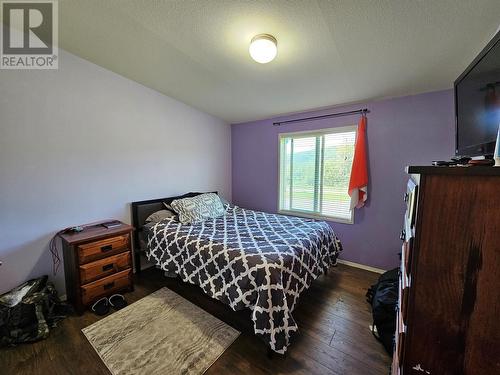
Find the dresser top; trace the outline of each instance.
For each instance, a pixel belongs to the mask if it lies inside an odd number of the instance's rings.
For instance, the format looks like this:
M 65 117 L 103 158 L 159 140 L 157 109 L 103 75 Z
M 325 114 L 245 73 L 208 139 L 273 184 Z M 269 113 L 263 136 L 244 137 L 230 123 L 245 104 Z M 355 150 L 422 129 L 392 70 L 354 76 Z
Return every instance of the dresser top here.
M 468 176 L 500 176 L 500 167 L 486 166 L 406 166 L 406 172 L 410 174 L 434 174 L 445 175 Z
M 135 229 L 131 226 L 122 222 L 120 226 L 112 228 L 106 228 L 101 224 L 110 221 L 108 220 L 104 221 L 85 225 L 81 226 L 85 229 L 83 231 L 76 233 L 70 232 L 61 234 L 60 236 L 62 240 L 70 245 L 99 239 L 115 235 L 126 233 Z

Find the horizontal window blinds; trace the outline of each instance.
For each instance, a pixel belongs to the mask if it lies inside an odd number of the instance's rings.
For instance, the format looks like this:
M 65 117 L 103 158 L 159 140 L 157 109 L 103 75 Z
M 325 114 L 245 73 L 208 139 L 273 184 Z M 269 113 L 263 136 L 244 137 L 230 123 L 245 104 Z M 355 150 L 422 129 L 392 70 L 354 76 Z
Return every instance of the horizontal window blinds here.
M 354 145 L 356 133 L 356 127 L 333 129 L 329 132 L 285 134 L 281 135 L 280 140 L 280 210 L 300 212 L 347 220 L 351 220 L 352 216 L 350 209 L 350 198 L 347 192 L 354 151 Z

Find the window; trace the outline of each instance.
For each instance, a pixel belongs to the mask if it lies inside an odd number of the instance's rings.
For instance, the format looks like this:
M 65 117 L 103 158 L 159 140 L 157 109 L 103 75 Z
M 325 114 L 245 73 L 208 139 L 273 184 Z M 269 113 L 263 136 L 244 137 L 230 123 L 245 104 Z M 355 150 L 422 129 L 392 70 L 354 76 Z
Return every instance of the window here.
M 311 132 L 304 132 L 280 134 L 279 139 L 280 164 L 279 179 L 280 183 L 279 192 L 279 212 L 287 214 L 295 214 L 299 216 L 316 217 L 348 223 L 353 223 L 353 213 L 350 208 L 350 197 L 348 193 L 348 188 L 353 158 L 357 126 L 351 126 Z

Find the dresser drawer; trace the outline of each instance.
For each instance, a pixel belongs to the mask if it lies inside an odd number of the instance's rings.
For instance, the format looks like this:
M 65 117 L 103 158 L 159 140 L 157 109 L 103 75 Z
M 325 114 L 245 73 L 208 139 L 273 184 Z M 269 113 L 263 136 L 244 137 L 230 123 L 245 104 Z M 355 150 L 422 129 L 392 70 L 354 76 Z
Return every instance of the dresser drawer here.
M 131 286 L 131 268 L 112 275 L 85 285 L 81 287 L 82 301 L 85 306 L 95 301 L 104 296 L 112 294 L 117 291 L 124 289 Z
M 99 260 L 79 266 L 80 280 L 80 284 L 85 284 L 110 275 L 115 273 L 126 269 L 131 267 L 131 257 L 130 252 L 125 252 L 117 255 L 112 256 Z
M 79 264 L 83 264 L 114 255 L 129 249 L 130 247 L 130 238 L 129 234 L 126 234 L 108 238 L 98 241 L 83 244 L 78 246 L 77 249 L 78 254 Z

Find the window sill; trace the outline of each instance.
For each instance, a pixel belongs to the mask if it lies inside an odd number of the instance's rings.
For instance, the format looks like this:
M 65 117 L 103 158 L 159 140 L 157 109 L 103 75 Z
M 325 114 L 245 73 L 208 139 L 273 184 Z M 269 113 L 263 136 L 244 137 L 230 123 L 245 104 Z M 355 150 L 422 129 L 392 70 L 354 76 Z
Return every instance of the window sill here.
M 294 216 L 313 219 L 329 221 L 334 222 L 346 224 L 354 224 L 354 213 L 352 213 L 351 218 L 352 219 L 346 219 L 335 217 L 318 214 L 304 212 L 300 211 L 278 210 L 278 214 L 280 214 L 290 216 Z

